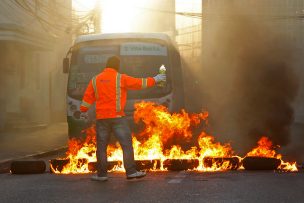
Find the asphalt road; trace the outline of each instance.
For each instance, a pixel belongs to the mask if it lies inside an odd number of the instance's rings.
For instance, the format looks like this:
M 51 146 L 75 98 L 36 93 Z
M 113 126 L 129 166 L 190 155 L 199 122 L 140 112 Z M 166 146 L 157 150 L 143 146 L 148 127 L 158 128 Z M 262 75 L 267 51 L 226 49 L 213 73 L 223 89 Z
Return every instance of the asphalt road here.
M 89 179 L 92 174 L 82 175 L 57 175 L 48 173 L 33 175 L 12 175 L 8 173 L 0 174 L 0 203 L 13 202 L 106 202 L 206 202 L 304 202 L 304 172 L 292 173 L 284 173 L 268 171 L 256 171 L 252 172 L 244 171 L 232 171 L 228 172 L 207 173 L 189 172 L 149 172 L 147 176 L 143 179 L 128 181 L 123 173 L 109 173 L 109 181 L 105 182 L 94 182 Z M 2 146 L 0 155 L 4 158 L 12 158 L 31 153 L 35 153 L 52 149 L 56 146 L 61 146 L 65 144 L 67 137 L 64 130 L 66 126 L 60 125 L 53 130 L 45 129 L 48 134 L 43 131 L 39 131 L 31 133 L 22 133 L 28 136 L 21 139 L 19 134 L 7 136 L 2 136 L 1 140 Z M 299 128 L 289 148 L 285 151 L 298 160 L 303 160 L 303 149 L 302 134 L 304 127 Z M 56 153 L 51 157 L 41 157 L 46 161 L 52 158 L 64 157 L 64 152 Z M 20 144 L 16 147 L 17 139 Z M 54 145 L 50 144 L 51 140 Z
M 150 172 L 145 178 L 136 180 L 126 180 L 125 175 L 121 173 L 110 173 L 108 182 L 96 182 L 90 180 L 91 174 L 81 175 L 58 175 L 46 173 L 37 175 L 21 175 L 1 174 L 0 193 L 0 202 L 131 202 L 218 202 L 304 202 L 304 172 L 292 173 L 284 173 L 268 171 L 253 172 L 243 171 L 231 171 L 229 172 L 203 173 L 193 172 Z
M 31 131 L 23 130 L 18 131 L 14 132 L 15 131 L 0 132 L 0 163 L 4 161 L 14 159 L 18 159 L 29 155 L 38 154 L 54 150 L 55 149 L 67 146 L 68 141 L 67 128 L 67 123 L 55 123 L 50 125 L 45 128 Z

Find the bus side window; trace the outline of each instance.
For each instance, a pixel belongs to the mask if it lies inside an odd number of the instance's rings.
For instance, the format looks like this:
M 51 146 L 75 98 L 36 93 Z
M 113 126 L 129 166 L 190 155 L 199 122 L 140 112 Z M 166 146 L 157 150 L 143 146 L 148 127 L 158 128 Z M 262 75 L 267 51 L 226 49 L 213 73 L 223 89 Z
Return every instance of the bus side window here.
M 181 60 L 180 55 L 178 51 L 174 46 L 172 49 L 172 55 L 171 59 L 172 63 L 172 80 L 174 84 L 174 86 L 179 88 L 183 88 L 183 76 L 181 64 Z
M 172 69 L 171 67 L 172 71 L 171 77 L 172 75 L 173 90 L 174 94 L 173 95 L 175 102 L 175 104 L 173 108 L 173 111 L 181 111 L 179 110 L 185 108 L 185 106 L 184 99 L 185 101 L 184 94 L 184 88 L 183 77 L 183 73 L 181 65 L 181 58 L 178 50 L 174 47 L 172 47 L 172 52 L 171 50 L 172 56 L 171 54 Z
M 77 50 L 72 52 L 71 61 L 71 65 L 76 64 L 77 64 L 78 55 L 79 51 Z

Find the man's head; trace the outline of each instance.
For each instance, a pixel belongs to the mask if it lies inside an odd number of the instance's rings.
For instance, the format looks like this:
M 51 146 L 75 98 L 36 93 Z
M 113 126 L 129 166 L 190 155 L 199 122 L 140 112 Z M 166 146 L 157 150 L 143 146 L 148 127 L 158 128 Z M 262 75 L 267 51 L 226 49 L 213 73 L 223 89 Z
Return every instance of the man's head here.
M 113 57 L 108 58 L 106 66 L 108 68 L 112 68 L 118 71 L 119 71 L 120 65 L 120 61 L 119 57 L 115 56 L 111 56 Z

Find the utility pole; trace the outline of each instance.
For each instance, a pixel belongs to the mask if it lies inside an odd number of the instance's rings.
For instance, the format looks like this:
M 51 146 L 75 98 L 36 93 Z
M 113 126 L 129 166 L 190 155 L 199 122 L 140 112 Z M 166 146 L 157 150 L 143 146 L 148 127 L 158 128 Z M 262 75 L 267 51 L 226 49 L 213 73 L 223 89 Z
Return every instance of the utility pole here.
M 206 20 L 206 12 L 208 8 L 208 1 L 206 1 L 202 0 L 201 3 L 202 9 L 201 7 L 202 12 L 201 27 L 201 53 L 200 51 L 201 55 L 201 64 L 203 64 L 204 56 L 203 58 L 204 54 L 204 49 L 205 51 L 204 47 L 204 45 L 205 47 L 204 42 L 206 31 L 206 27 L 207 21 L 204 21 L 205 18 Z

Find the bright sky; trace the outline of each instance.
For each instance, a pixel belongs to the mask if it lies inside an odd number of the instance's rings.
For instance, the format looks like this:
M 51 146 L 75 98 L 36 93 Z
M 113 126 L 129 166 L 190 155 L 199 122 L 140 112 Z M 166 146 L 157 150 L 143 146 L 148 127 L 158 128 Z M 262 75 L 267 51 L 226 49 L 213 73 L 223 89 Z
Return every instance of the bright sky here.
M 141 18 L 144 13 L 144 11 L 139 8 L 144 7 L 149 7 L 149 5 L 154 0 L 105 0 L 103 1 L 102 2 L 102 18 L 103 16 L 102 25 L 102 30 L 107 33 L 110 32 L 131 32 L 134 26 L 133 22 L 136 22 L 136 19 Z
M 176 2 L 176 12 L 189 12 L 198 13 L 202 12 L 202 0 L 175 0 Z M 191 26 L 196 25 L 201 23 L 201 21 L 195 18 L 185 17 L 180 15 L 176 15 L 176 27 L 177 29 L 183 27 Z
M 134 27 L 134 23 L 138 18 L 142 18 L 145 12 L 144 8 L 149 8 L 153 4 L 153 0 L 99 0 L 102 11 L 101 21 L 102 25 L 102 33 L 121 32 L 132 32 Z M 201 12 L 201 0 L 176 0 L 176 11 L 181 12 Z M 73 6 L 75 10 L 86 11 L 94 8 L 98 0 L 73 0 Z M 195 24 L 200 23 L 195 19 L 176 15 L 177 28 Z

